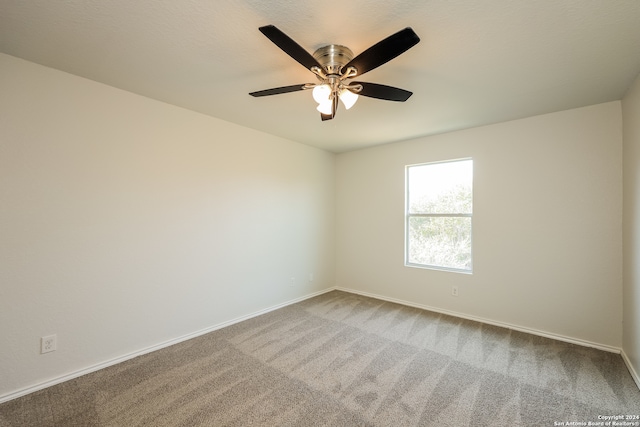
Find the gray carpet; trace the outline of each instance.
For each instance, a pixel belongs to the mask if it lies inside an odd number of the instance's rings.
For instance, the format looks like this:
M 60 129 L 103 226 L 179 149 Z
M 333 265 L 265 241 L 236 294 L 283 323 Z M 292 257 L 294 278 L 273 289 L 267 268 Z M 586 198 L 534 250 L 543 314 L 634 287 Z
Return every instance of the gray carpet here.
M 338 291 L 334 291 L 267 314 L 0 405 L 0 426 L 362 426 L 552 426 L 556 423 L 595 422 L 601 416 L 640 414 L 640 393 L 619 355 L 609 353 Z

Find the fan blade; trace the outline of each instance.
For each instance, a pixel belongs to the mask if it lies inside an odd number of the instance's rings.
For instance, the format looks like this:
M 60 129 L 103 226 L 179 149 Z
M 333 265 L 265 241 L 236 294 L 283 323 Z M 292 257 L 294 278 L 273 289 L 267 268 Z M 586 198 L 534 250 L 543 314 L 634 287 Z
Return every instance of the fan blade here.
M 358 76 L 374 69 L 398 56 L 417 44 L 420 40 L 416 33 L 409 27 L 407 27 L 372 46 L 354 58 L 341 69 L 345 70 L 349 67 L 355 67 L 357 71 Z
M 249 93 L 249 95 L 256 97 L 268 96 L 298 91 L 305 90 L 306 88 L 306 84 L 300 84 L 288 86 L 269 89 Z
M 356 93 L 359 95 L 385 100 L 404 102 L 412 95 L 412 92 L 402 89 L 390 86 L 380 84 L 365 82 L 354 82 L 349 83 L 355 85 L 357 84 L 362 86 L 362 90 Z
M 314 57 L 292 39 L 272 24 L 258 28 L 261 32 L 282 50 L 306 68 L 309 69 L 316 66 L 322 69 L 322 67 Z

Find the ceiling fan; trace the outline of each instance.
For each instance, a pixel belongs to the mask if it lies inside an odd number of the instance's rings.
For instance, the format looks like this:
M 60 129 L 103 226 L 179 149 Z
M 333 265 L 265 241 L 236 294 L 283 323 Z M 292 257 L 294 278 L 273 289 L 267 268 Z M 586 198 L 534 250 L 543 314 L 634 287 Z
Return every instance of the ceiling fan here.
M 275 26 L 269 25 L 258 28 L 261 32 L 282 50 L 317 76 L 319 83 L 305 83 L 263 90 L 250 93 L 251 96 L 260 97 L 312 89 L 314 100 L 319 104 L 317 108 L 323 121 L 334 119 L 340 99 L 348 110 L 356 102 L 358 95 L 385 100 L 405 102 L 413 93 L 409 91 L 386 85 L 351 80 L 388 62 L 417 44 L 420 40 L 416 33 L 408 27 L 386 38 L 354 57 L 353 52 L 345 46 L 333 44 L 321 47 L 311 54 Z

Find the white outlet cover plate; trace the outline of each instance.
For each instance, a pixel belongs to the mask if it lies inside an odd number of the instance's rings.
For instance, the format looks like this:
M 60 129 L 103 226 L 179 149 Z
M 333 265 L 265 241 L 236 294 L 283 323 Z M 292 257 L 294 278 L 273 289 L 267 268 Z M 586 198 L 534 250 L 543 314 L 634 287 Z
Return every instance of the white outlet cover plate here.
M 53 335 L 45 336 L 41 338 L 41 354 L 42 354 L 54 351 L 57 349 L 57 335 Z

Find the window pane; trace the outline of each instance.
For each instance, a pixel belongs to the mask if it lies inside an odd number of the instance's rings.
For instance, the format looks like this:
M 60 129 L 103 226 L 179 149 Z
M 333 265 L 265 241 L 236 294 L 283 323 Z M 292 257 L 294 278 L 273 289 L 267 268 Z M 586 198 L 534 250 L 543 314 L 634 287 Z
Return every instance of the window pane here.
M 408 227 L 408 263 L 471 270 L 471 217 L 410 217 Z
M 414 166 L 408 167 L 408 205 L 409 213 L 463 213 L 468 214 L 472 213 L 472 193 L 473 165 L 472 160 L 457 161 Z

